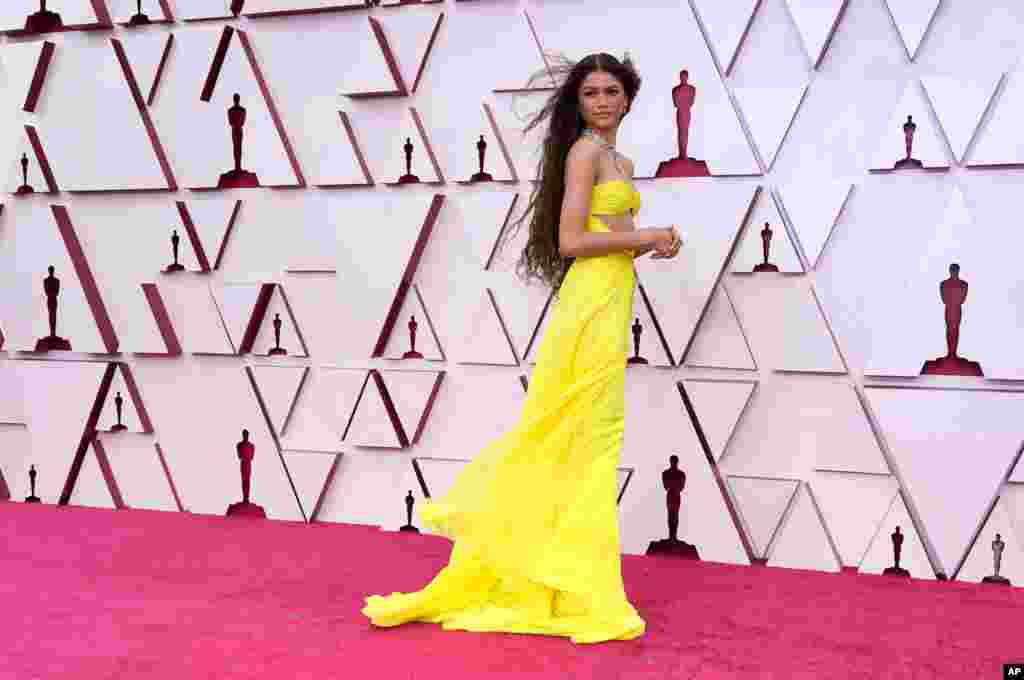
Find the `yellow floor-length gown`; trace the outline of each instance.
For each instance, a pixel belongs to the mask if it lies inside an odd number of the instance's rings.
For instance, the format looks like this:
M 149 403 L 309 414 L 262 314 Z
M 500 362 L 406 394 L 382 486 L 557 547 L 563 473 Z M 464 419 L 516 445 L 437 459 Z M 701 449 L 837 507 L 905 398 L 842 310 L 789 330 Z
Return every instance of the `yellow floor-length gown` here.
M 447 495 L 423 502 L 418 513 L 425 526 L 455 541 L 449 562 L 424 588 L 416 592 L 368 596 L 362 612 L 377 626 L 393 626 L 412 621 L 436 622 L 447 630 L 491 631 L 568 636 L 575 644 L 630 639 L 643 635 L 645 624 L 628 600 L 623 588 L 617 507 L 617 473 L 624 433 L 624 380 L 634 289 L 633 251 L 626 250 L 605 255 L 575 258 L 562 284 L 559 298 L 540 345 L 520 419 L 513 428 L 492 441 L 465 466 Z M 639 193 L 624 179 L 594 185 L 587 230 L 609 231 L 598 215 L 622 214 L 640 207 Z

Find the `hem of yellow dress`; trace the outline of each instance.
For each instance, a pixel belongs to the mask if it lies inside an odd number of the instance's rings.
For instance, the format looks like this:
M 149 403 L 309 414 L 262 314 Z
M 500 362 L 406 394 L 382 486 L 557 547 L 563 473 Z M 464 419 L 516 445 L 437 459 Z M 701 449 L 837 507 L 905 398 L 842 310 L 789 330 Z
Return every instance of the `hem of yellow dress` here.
M 366 597 L 362 612 L 377 627 L 393 627 L 408 622 L 438 623 L 445 630 L 461 630 L 475 632 L 499 632 L 567 637 L 577 644 L 586 644 L 615 640 L 629 640 L 642 636 L 646 629 L 645 621 L 636 614 L 550 616 L 538 619 L 536 615 L 487 605 L 471 604 L 438 613 L 414 612 L 394 606 L 396 598 L 417 598 L 417 593 L 395 593 L 388 596 L 373 595 Z M 450 505 L 427 498 L 420 506 L 419 515 L 424 526 L 452 540 L 465 540 L 450 520 L 459 513 Z M 582 591 L 568 588 L 557 579 L 545 577 L 536 573 L 491 563 L 497 573 L 524 577 L 553 589 L 583 594 Z M 487 613 L 503 615 L 504 618 L 487 620 Z M 395 616 L 389 618 L 387 609 L 392 609 Z M 389 597 L 393 606 L 388 608 Z
M 646 632 L 646 623 L 637 615 L 613 619 L 591 616 L 554 616 L 542 619 L 530 618 L 512 610 L 505 610 L 498 608 L 469 608 L 429 615 L 408 616 L 388 621 L 383 612 L 375 614 L 376 605 L 385 603 L 388 598 L 377 594 L 365 598 L 366 605 L 360 610 L 374 626 L 385 628 L 415 622 L 439 624 L 443 631 L 485 632 L 568 637 L 574 644 L 592 644 L 611 641 L 625 641 L 638 638 Z M 405 595 L 402 593 L 392 593 L 391 597 Z

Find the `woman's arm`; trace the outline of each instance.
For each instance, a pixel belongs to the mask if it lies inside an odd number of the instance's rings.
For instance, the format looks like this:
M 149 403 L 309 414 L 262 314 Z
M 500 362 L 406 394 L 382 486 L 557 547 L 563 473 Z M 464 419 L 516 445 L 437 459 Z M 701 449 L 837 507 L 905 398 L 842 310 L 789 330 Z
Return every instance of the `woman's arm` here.
M 570 150 L 566 162 L 565 178 L 566 188 L 561 210 L 559 228 L 559 253 L 564 257 L 594 256 L 627 250 L 653 249 L 661 240 L 669 244 L 673 237 L 670 229 L 648 228 L 626 232 L 588 232 L 585 227 L 589 213 L 591 197 L 597 174 L 599 154 L 603 151 L 596 145 L 581 139 L 576 142 Z

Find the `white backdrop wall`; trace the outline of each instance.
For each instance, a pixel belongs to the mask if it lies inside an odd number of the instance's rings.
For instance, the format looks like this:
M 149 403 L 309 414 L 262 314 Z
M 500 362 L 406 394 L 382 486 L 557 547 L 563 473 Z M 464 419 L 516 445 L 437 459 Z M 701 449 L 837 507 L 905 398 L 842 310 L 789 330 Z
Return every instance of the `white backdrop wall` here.
M 33 464 L 43 502 L 220 514 L 240 495 L 235 444 L 246 427 L 256 447 L 252 496 L 273 520 L 365 523 L 393 531 L 405 522 L 405 493 L 441 495 L 467 459 L 517 419 L 532 368 L 532 353 L 557 302 L 512 274 L 521 238 L 495 248 L 529 198 L 539 136 L 522 134 L 522 116 L 537 108 L 548 92 L 520 90 L 552 51 L 578 58 L 592 51 L 630 52 L 645 81 L 620 134 L 620 148 L 636 161 L 642 226 L 682 225 L 688 242 L 670 263 L 639 259 L 636 316 L 643 325 L 641 352 L 651 363 L 627 369 L 627 431 L 620 470 L 622 551 L 637 554 L 667 532 L 661 472 L 675 453 L 687 475 L 679 533 L 707 560 L 836 571 L 843 567 L 878 573 L 892 563 L 890 532 L 904 530 L 904 565 L 917 577 L 979 579 L 990 572 L 994 533 L 1006 540 L 1002 574 L 1024 584 L 1024 322 L 1020 268 L 1024 239 L 1015 224 L 1024 167 L 1024 6 L 1010 0 L 468 0 L 368 7 L 353 0 L 248 0 L 237 18 L 225 2 L 145 0 L 150 26 L 127 27 L 135 2 L 72 0 L 49 3 L 71 30 L 43 35 L 19 33 L 35 1 L 4 2 L 0 158 L 6 164 L 0 247 L 0 498 L 23 501 Z M 946 354 L 940 286 L 952 261 L 970 284 L 958 353 L 981 364 L 985 377 L 918 376 L 923 362 Z M 708 164 L 708 178 L 654 178 L 659 164 L 678 154 L 672 92 L 684 68 L 696 89 L 687 154 Z M 246 110 L 242 166 L 259 177 L 259 188 L 216 190 L 220 175 L 234 167 L 227 111 L 236 92 Z M 62 282 L 57 333 L 71 341 L 73 351 L 33 352 L 48 328 L 42 280 L 51 264 Z M 913 153 L 924 169 L 892 171 L 903 152 L 906 115 L 916 122 Z M 469 184 L 482 134 L 494 183 Z M 771 257 L 780 273 L 751 273 L 763 259 L 761 228 L 772 228 Z M 408 137 L 419 184 L 398 186 Z M 112 433 L 115 394 L 123 396 L 126 432 Z M 278 315 L 287 356 L 268 356 Z M 179 233 L 181 272 L 170 274 L 172 229 Z M 411 316 L 421 359 L 407 359 Z M 33 194 L 21 196 L 23 153 Z

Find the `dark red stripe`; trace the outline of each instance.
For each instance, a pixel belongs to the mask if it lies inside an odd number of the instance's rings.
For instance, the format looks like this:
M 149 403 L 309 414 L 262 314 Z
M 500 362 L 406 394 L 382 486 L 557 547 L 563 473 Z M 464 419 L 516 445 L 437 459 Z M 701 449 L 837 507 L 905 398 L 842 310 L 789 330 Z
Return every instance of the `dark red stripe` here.
M 56 45 L 49 41 L 44 41 L 42 47 L 26 100 L 23 107 L 24 111 L 34 113 L 42 90 L 55 49 Z

